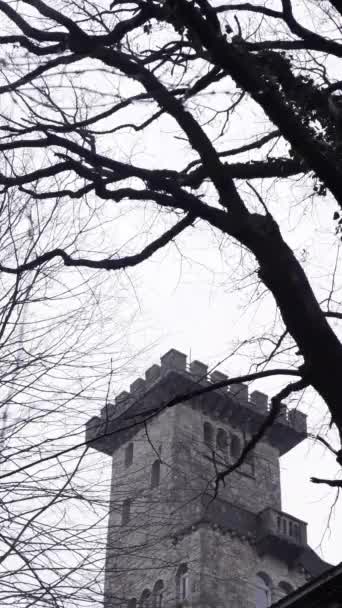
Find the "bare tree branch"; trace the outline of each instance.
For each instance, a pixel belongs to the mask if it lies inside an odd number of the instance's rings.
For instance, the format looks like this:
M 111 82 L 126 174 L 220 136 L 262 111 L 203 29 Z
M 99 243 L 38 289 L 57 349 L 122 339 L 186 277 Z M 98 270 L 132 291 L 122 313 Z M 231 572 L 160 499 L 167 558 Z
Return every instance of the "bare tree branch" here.
M 342 487 L 342 480 L 334 480 L 322 479 L 314 477 L 312 477 L 311 476 L 310 481 L 316 484 L 325 484 L 331 487 Z
M 280 413 L 282 405 L 282 401 L 288 397 L 293 392 L 302 390 L 308 386 L 307 381 L 303 378 L 296 382 L 290 383 L 271 399 L 271 407 L 270 411 L 258 430 L 244 446 L 238 459 L 231 465 L 218 473 L 216 477 L 214 497 L 218 494 L 220 483 L 223 483 L 226 477 L 241 466 L 245 462 L 246 458 L 252 451 L 258 443 L 264 436 L 267 431 L 273 424 Z
M 57 257 L 61 257 L 65 266 L 73 266 L 77 267 L 81 266 L 94 269 L 116 270 L 134 266 L 149 258 L 152 255 L 167 244 L 187 227 L 188 227 L 194 222 L 195 218 L 194 214 L 189 214 L 157 239 L 145 247 L 140 253 L 118 259 L 107 258 L 100 260 L 93 260 L 82 258 L 73 258 L 63 250 L 57 249 L 47 252 L 37 257 L 33 260 L 20 265 L 16 268 L 10 268 L 0 264 L 0 271 L 12 274 L 20 274 L 34 269 Z

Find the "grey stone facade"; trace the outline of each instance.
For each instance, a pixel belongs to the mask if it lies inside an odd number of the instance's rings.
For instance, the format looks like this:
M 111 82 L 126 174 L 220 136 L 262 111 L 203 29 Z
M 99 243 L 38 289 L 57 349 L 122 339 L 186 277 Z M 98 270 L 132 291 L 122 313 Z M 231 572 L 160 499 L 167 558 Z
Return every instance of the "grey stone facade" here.
M 322 575 L 317 577 L 292 593 L 281 599 L 273 608 L 315 608 L 319 606 L 326 608 L 342 608 L 342 562 L 336 566 L 324 571 Z
M 146 378 L 136 380 L 129 391 L 118 396 L 112 405 L 102 410 L 101 415 L 90 420 L 87 427 L 87 438 L 91 446 L 111 456 L 113 461 L 105 581 L 105 608 L 123 607 L 162 608 L 174 606 L 197 606 L 201 608 L 254 608 L 256 592 L 260 580 L 266 581 L 268 602 L 274 602 L 322 571 L 326 566 L 307 545 L 305 523 L 281 511 L 279 457 L 306 437 L 306 418 L 301 412 L 289 412 L 284 408 L 282 415 L 257 445 L 251 457 L 236 471 L 232 472 L 214 497 L 216 472 L 234 462 L 244 444 L 267 416 L 267 396 L 257 391 L 249 395 L 246 385 L 231 385 L 200 395 L 195 393 L 227 378 L 218 371 L 208 378 L 206 365 L 195 361 L 187 368 L 185 355 L 173 349 L 161 358 L 161 366 L 153 365 L 146 373 Z M 170 406 L 175 397 L 183 397 L 178 405 Z

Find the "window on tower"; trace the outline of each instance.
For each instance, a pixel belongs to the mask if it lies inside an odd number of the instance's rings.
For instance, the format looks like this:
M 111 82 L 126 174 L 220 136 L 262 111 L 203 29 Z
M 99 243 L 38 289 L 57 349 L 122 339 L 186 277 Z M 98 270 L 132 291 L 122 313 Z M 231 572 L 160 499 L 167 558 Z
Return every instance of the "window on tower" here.
M 204 422 L 203 429 L 203 436 L 204 442 L 208 447 L 213 448 L 213 429 L 212 425 L 208 422 Z
M 151 608 L 151 593 L 149 589 L 145 589 L 142 593 L 140 598 L 139 607 L 140 608 Z
M 266 573 L 258 573 L 256 577 L 255 590 L 255 604 L 256 608 L 267 608 L 271 605 L 272 601 L 271 588 L 272 587 L 271 580 Z
M 153 605 L 152 603 L 153 608 L 163 608 L 163 598 L 164 584 L 162 580 L 158 580 L 155 585 L 153 589 Z
M 228 444 L 228 440 L 227 435 L 224 429 L 220 428 L 219 428 L 217 432 L 216 439 L 216 445 L 217 449 L 222 451 L 226 453 L 227 452 Z
M 125 499 L 122 505 L 122 514 L 121 521 L 122 525 L 128 525 L 126 524 L 130 521 L 131 511 L 131 499 L 127 498 L 129 499 Z
M 294 589 L 292 586 L 292 585 L 285 581 L 281 581 L 278 586 L 281 594 L 284 596 L 289 595 Z
M 151 470 L 151 489 L 155 488 L 155 487 L 159 486 L 160 480 L 160 460 L 156 460 L 152 465 Z
M 241 443 L 240 439 L 237 435 L 233 434 L 231 436 L 230 448 L 230 452 L 233 459 L 233 460 L 237 460 L 239 457 L 241 453 Z
M 128 444 L 125 449 L 125 467 L 129 467 L 133 462 L 134 446 L 133 442 L 132 442 Z
M 176 581 L 176 594 L 178 603 L 182 603 L 189 598 L 189 575 L 188 568 L 187 564 L 181 564 L 177 570 Z

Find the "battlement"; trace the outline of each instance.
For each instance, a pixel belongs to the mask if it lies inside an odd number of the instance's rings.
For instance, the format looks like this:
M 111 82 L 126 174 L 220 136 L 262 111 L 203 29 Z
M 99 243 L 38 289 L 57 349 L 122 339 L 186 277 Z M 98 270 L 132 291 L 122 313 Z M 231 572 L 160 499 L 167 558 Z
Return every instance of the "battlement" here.
M 200 386 L 207 387 L 213 384 L 223 383 L 228 380 L 228 376 L 218 370 L 208 373 L 209 366 L 201 361 L 195 360 L 188 363 L 186 355 L 172 348 L 160 358 L 160 365 L 154 364 L 145 371 L 145 378 L 137 378 L 130 386 L 130 391 L 124 391 L 117 395 L 114 401 L 102 408 L 100 417 L 93 417 L 87 424 L 87 439 L 94 440 L 104 424 L 113 426 L 115 422 L 129 411 L 131 417 L 141 415 L 146 409 L 146 402 L 151 410 L 158 394 L 159 401 L 165 402 L 165 398 L 171 398 L 186 390 L 193 391 Z M 248 385 L 243 383 L 234 383 L 227 386 L 222 386 L 202 396 L 201 402 L 206 401 L 210 406 L 206 413 L 217 415 L 229 413 L 234 425 L 238 426 L 248 419 L 255 422 L 254 426 L 258 427 L 270 409 L 270 403 L 267 395 L 257 390 L 250 392 Z M 283 454 L 305 438 L 307 431 L 305 414 L 297 410 L 289 410 L 284 404 L 281 413 L 274 424 L 271 432 L 274 442 L 280 442 L 280 450 Z M 217 398 L 213 409 L 210 396 L 214 393 L 221 398 L 221 407 L 217 406 Z M 93 445 L 97 449 L 101 449 L 100 445 Z M 172 376 L 171 384 L 167 381 Z M 106 447 L 103 451 L 108 452 Z

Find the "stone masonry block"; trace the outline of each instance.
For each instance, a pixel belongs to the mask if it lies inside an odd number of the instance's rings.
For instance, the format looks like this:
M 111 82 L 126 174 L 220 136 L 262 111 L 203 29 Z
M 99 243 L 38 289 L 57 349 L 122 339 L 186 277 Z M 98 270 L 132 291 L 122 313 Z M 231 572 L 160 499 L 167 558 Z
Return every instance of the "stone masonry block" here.
M 197 360 L 195 360 L 190 363 L 190 373 L 200 379 L 206 379 L 208 371 L 208 366 L 205 364 Z
M 146 383 L 149 385 L 155 382 L 160 376 L 160 366 L 156 364 L 155 364 L 151 366 L 151 367 L 147 369 L 145 373 Z
M 119 416 L 120 414 L 128 408 L 131 403 L 131 395 L 127 391 L 123 391 L 115 397 L 115 406 L 114 411 L 113 413 L 115 417 Z
M 97 435 L 101 426 L 101 419 L 97 416 L 93 417 L 87 421 L 86 426 L 86 440 L 89 441 L 93 440 Z
M 130 390 L 133 395 L 140 395 L 144 393 L 146 389 L 146 383 L 144 379 L 140 378 L 139 378 L 133 382 L 130 386 Z
M 123 404 L 128 404 L 130 399 L 130 393 L 127 392 L 127 391 L 123 391 L 115 397 L 115 403 L 117 406 Z
M 263 414 L 267 412 L 268 399 L 267 395 L 257 390 L 256 390 L 251 393 L 250 399 L 254 406 L 257 411 Z
M 105 420 L 109 420 L 113 418 L 117 415 L 117 412 L 116 407 L 114 403 L 107 403 L 101 410 L 101 418 Z
M 171 349 L 161 357 L 161 367 L 162 371 L 165 371 L 171 369 L 179 371 L 186 371 L 186 355 L 180 352 L 175 349 Z
M 225 374 L 219 371 L 215 371 L 211 373 L 210 377 L 212 382 L 215 383 L 221 382 L 227 380 L 228 378 L 229 377 Z
M 246 384 L 240 383 L 235 383 L 237 384 L 232 384 L 230 387 L 230 391 L 239 401 L 244 402 L 248 402 L 248 387 Z
M 289 420 L 289 422 L 294 429 L 301 433 L 307 434 L 307 416 L 302 412 L 296 409 L 291 409 L 288 414 Z

